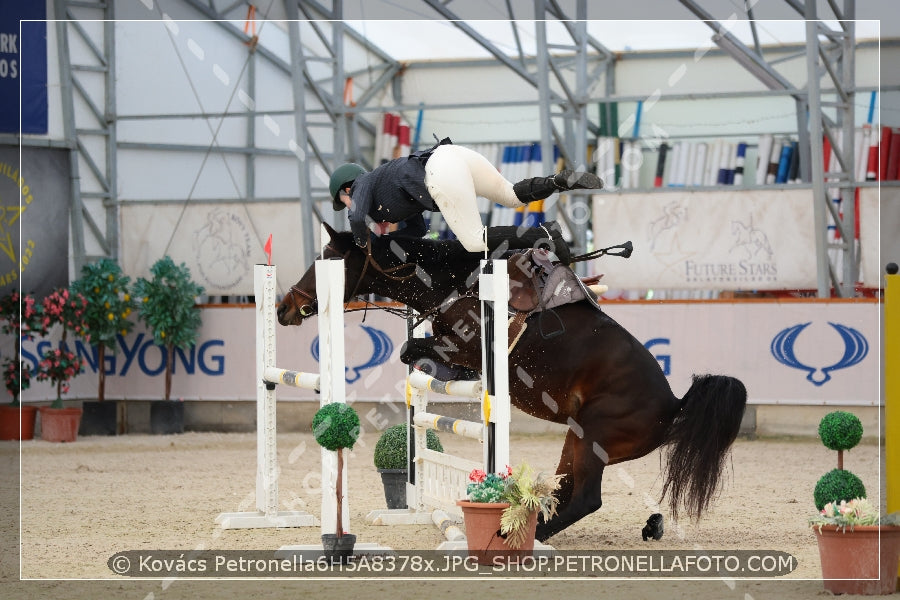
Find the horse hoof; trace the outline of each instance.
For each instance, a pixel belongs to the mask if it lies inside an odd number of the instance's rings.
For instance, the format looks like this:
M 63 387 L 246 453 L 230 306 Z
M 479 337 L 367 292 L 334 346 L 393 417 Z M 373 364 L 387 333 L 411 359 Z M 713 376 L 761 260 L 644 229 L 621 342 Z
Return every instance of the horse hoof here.
M 658 541 L 662 538 L 664 530 L 663 521 L 663 515 L 659 513 L 654 513 L 647 519 L 647 523 L 642 530 L 642 538 L 644 542 L 651 538 Z

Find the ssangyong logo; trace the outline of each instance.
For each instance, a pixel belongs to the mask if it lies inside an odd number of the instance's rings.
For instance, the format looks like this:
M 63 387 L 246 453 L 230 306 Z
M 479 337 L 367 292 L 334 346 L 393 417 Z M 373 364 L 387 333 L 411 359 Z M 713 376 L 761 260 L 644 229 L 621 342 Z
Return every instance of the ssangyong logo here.
M 838 362 L 829 366 L 819 367 L 805 364 L 798 359 L 795 352 L 795 344 L 798 337 L 812 322 L 808 322 L 789 327 L 779 332 L 773 339 L 771 345 L 771 352 L 777 361 L 786 366 L 808 372 L 806 379 L 818 387 L 831 380 L 831 371 L 847 368 L 860 363 L 867 356 L 869 345 L 864 335 L 855 329 L 838 323 L 828 322 L 828 324 L 838 332 L 844 344 L 844 354 Z M 816 372 L 821 372 L 821 376 L 816 377 Z
M 369 358 L 363 363 L 355 366 L 351 365 L 345 365 L 345 379 L 346 383 L 350 384 L 358 380 L 361 376 L 363 371 L 377 366 L 386 362 L 390 357 L 393 352 L 393 344 L 388 334 L 381 330 L 361 324 L 359 326 L 368 336 L 372 345 L 372 352 Z M 311 352 L 317 363 L 320 359 L 319 344 L 319 336 L 316 336 L 311 345 Z

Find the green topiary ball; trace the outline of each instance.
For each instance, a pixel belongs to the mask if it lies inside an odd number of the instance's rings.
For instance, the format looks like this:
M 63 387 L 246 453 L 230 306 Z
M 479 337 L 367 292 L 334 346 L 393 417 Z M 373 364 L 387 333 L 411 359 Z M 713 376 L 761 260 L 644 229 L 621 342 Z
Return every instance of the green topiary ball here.
M 333 451 L 344 448 L 352 448 L 360 433 L 360 423 L 358 415 L 353 408 L 344 403 L 338 402 L 332 402 L 321 407 L 313 417 L 312 426 L 314 436 L 318 444 L 328 450 Z
M 834 411 L 824 416 L 820 422 L 818 432 L 823 444 L 828 448 L 835 451 L 848 450 L 854 447 L 860 442 L 863 431 L 863 427 L 859 418 L 853 414 L 845 411 Z
M 388 428 L 384 431 L 376 444 L 374 451 L 374 464 L 377 469 L 408 469 L 407 438 L 407 424 L 399 424 Z M 432 430 L 427 430 L 426 435 L 427 448 L 439 452 L 443 452 L 443 448 L 436 432 Z
M 861 480 L 854 474 L 846 470 L 835 469 L 822 476 L 818 481 L 814 490 L 814 499 L 817 510 L 822 510 L 827 503 L 832 502 L 848 501 L 857 498 L 866 497 L 866 490 Z

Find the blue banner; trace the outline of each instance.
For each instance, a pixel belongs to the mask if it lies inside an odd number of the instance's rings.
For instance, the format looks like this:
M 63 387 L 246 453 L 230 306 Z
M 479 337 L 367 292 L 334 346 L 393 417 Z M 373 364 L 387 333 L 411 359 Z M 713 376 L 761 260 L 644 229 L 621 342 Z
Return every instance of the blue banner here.
M 46 134 L 48 129 L 47 68 L 47 39 L 46 6 L 44 1 L 26 2 L 15 2 L 11 0 L 0 0 L 0 133 L 19 133 L 20 97 L 21 91 L 21 134 Z

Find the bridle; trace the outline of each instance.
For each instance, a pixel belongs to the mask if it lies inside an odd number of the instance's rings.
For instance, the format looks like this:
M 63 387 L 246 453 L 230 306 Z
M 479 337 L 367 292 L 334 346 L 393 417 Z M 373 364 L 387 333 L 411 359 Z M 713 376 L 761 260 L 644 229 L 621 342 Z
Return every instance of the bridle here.
M 318 307 L 317 298 L 298 288 L 296 284 L 293 284 L 289 290 L 288 294 L 294 298 L 294 304 L 297 305 L 296 295 L 300 295 L 310 302 L 302 306 L 297 310 L 302 318 L 306 318 L 315 314 L 316 314 Z
M 369 239 L 366 246 L 366 259 L 352 292 L 345 298 L 345 304 L 356 296 L 359 289 L 370 265 L 376 271 L 393 281 L 404 281 L 414 276 L 417 265 L 413 263 L 406 263 L 385 269 L 380 266 L 372 256 L 371 247 L 371 239 Z M 300 316 L 305 319 L 318 313 L 317 298 L 293 284 L 287 293 L 292 296 L 295 306 L 297 303 L 296 294 L 309 302 L 298 309 Z M 398 270 L 412 266 L 413 272 L 408 275 L 400 276 L 392 275 Z M 323 249 L 322 255 L 324 259 L 326 251 L 330 250 L 337 256 L 339 252 L 330 242 Z M 346 261 L 353 249 L 349 249 L 341 255 L 341 259 Z

